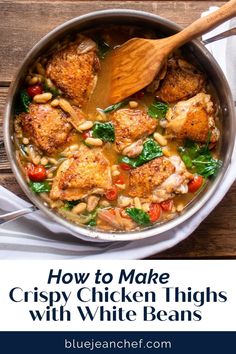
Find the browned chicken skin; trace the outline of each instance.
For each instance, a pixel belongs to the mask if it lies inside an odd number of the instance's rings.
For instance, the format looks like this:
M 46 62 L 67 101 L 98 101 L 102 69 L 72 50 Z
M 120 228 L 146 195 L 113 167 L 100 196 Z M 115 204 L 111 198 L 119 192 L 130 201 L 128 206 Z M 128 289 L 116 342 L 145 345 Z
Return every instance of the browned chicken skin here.
M 97 79 L 97 72 L 100 66 L 98 57 L 96 51 L 97 53 L 96 43 L 91 40 L 91 39 L 81 36 L 76 41 L 69 44 L 64 48 L 55 52 L 54 52 L 47 65 L 46 72 L 47 76 L 61 89 L 68 98 L 72 100 L 73 104 L 80 106 L 84 106 L 88 101 L 95 87 Z
M 188 192 L 188 188 L 187 184 L 192 175 L 187 171 L 184 164 L 179 156 L 173 156 L 169 158 L 163 157 L 157 158 L 135 169 L 130 172 L 129 183 L 130 190 L 128 194 L 132 197 L 139 197 L 144 199 L 145 201 L 158 202 L 158 203 L 171 198 L 176 194 L 184 194 Z
M 186 101 L 181 101 L 177 103 L 174 107 L 169 109 L 166 117 L 168 122 L 166 128 L 166 134 L 175 138 L 187 138 L 199 142 L 207 142 L 209 134 L 210 132 L 210 142 L 215 143 L 219 138 L 220 133 L 215 123 L 214 114 L 213 104 L 210 96 L 204 93 L 200 93 Z
M 112 119 L 115 129 L 115 137 L 116 135 L 115 143 L 117 151 L 121 153 L 130 157 L 134 157 L 140 154 L 143 147 L 142 143 L 144 138 L 151 134 L 155 131 L 157 125 L 157 121 L 148 116 L 146 113 L 140 110 L 128 109 L 120 109 L 113 114 Z
M 130 172 L 130 177 L 129 182 L 130 186 L 129 195 L 132 197 L 141 197 L 145 198 L 149 196 L 153 192 L 154 187 L 158 186 L 174 172 L 174 167 L 169 160 L 164 157 L 160 157 L 153 160 L 135 169 Z
M 195 95 L 202 90 L 205 80 L 204 75 L 200 72 L 193 66 L 183 59 L 172 58 L 168 61 L 167 68 L 167 72 L 165 77 L 161 84 L 160 88 L 157 93 L 160 98 L 165 102 L 172 103 L 189 98 Z
M 110 188 L 112 186 L 112 182 L 109 162 L 108 161 L 103 154 L 101 149 L 97 148 L 90 149 L 84 146 L 80 146 L 78 152 L 71 158 L 63 162 L 59 168 L 53 182 L 52 188 L 49 196 L 54 200 L 60 199 L 61 200 L 77 200 L 91 194 L 103 194 L 105 190 Z
M 66 143 L 69 137 L 70 132 L 72 128 L 71 124 L 67 121 L 65 113 L 60 109 L 54 108 L 49 104 L 30 104 L 29 109 L 29 113 L 22 113 L 20 116 L 21 124 L 23 131 L 38 148 L 43 151 L 50 155 L 54 153 Z

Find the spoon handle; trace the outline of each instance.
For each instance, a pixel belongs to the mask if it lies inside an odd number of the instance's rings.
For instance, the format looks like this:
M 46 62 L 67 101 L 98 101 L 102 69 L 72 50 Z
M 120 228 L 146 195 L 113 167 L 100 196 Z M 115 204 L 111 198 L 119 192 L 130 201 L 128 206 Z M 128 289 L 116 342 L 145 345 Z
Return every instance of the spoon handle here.
M 187 27 L 173 36 L 169 37 L 172 44 L 172 50 L 177 48 L 181 46 L 192 39 L 196 38 L 214 28 L 218 25 L 235 16 L 236 16 L 236 0 L 230 0 L 219 9 L 212 13 L 195 21 Z

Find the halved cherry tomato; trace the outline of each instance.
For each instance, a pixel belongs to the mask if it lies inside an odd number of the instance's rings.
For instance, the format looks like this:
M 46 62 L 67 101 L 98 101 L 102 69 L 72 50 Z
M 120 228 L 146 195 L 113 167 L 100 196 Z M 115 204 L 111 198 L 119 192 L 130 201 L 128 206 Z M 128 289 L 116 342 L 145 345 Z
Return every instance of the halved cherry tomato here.
M 27 90 L 27 92 L 30 97 L 34 97 L 35 95 L 42 94 L 43 91 L 42 86 L 37 84 L 38 85 L 33 85 L 28 87 Z
M 40 165 L 28 164 L 27 168 L 27 172 L 30 179 L 31 180 L 35 182 L 39 182 L 44 180 L 47 176 L 46 172 L 46 168 L 42 165 Z
M 161 216 L 162 210 L 160 204 L 156 203 L 152 203 L 150 206 L 149 212 L 148 212 L 150 219 L 151 222 L 154 222 L 158 220 Z
M 105 194 L 105 196 L 108 200 L 112 201 L 117 199 L 118 195 L 118 190 L 116 186 L 113 186 L 113 187 L 107 190 Z
M 133 167 L 128 164 L 124 163 L 120 163 L 120 165 L 119 165 L 121 169 L 126 170 L 127 171 L 133 169 L 131 168 Z
M 115 184 L 124 184 L 125 183 L 124 176 L 122 175 L 118 175 L 120 176 L 115 176 L 113 179 Z
M 191 193 L 195 193 L 202 185 L 203 181 L 203 177 L 199 175 L 197 175 L 189 182 L 188 187 L 188 191 Z
M 167 212 L 172 210 L 173 206 L 173 200 L 167 200 L 160 203 L 160 204 L 163 210 Z
M 85 131 L 87 132 L 83 132 L 82 135 L 83 139 L 85 140 L 91 136 L 91 135 L 90 131 Z

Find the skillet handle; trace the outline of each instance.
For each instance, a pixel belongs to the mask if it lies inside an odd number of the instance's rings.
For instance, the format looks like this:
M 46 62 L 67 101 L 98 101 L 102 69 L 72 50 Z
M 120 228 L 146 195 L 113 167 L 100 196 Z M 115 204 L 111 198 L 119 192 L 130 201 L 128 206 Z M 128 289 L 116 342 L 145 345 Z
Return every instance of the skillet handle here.
M 0 224 L 4 224 L 5 222 L 12 221 L 18 218 L 33 212 L 37 210 L 38 210 L 38 208 L 34 206 L 32 206 L 28 208 L 25 208 L 15 211 L 3 214 L 0 214 Z
M 195 21 L 181 31 L 170 37 L 167 37 L 166 41 L 169 40 L 168 53 L 181 46 L 193 39 L 195 39 L 201 35 L 208 32 L 227 20 L 233 18 L 236 14 L 236 0 L 230 0 L 217 10 L 211 13 L 206 16 L 200 18 Z

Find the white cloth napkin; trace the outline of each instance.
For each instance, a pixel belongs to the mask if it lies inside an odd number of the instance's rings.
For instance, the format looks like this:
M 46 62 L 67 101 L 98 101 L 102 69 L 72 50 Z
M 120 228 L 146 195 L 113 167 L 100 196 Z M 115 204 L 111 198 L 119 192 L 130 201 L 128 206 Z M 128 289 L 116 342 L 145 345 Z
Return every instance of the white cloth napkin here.
M 195 215 L 186 222 L 180 226 L 158 236 L 136 241 L 112 242 L 88 242 L 75 237 L 66 229 L 62 226 L 55 223 L 50 220 L 40 211 L 36 211 L 26 216 L 14 221 L 6 223 L 0 226 L 0 259 L 140 259 L 172 247 L 190 235 L 209 214 L 221 200 L 236 178 L 236 148 L 235 148 L 231 164 L 228 170 L 223 184 L 219 189 L 211 200 Z M 207 45 L 207 47 L 217 60 L 221 66 L 231 86 L 235 101 L 236 99 L 236 69 L 235 60 L 236 40 L 235 36 L 227 39 Z M 31 205 L 4 188 L 0 186 L 0 208 L 1 212 L 17 210 L 20 208 L 29 206 Z M 203 37 L 205 39 L 230 28 L 236 25 L 236 18 L 220 26 Z M 208 10 L 213 11 L 217 8 L 213 7 Z

